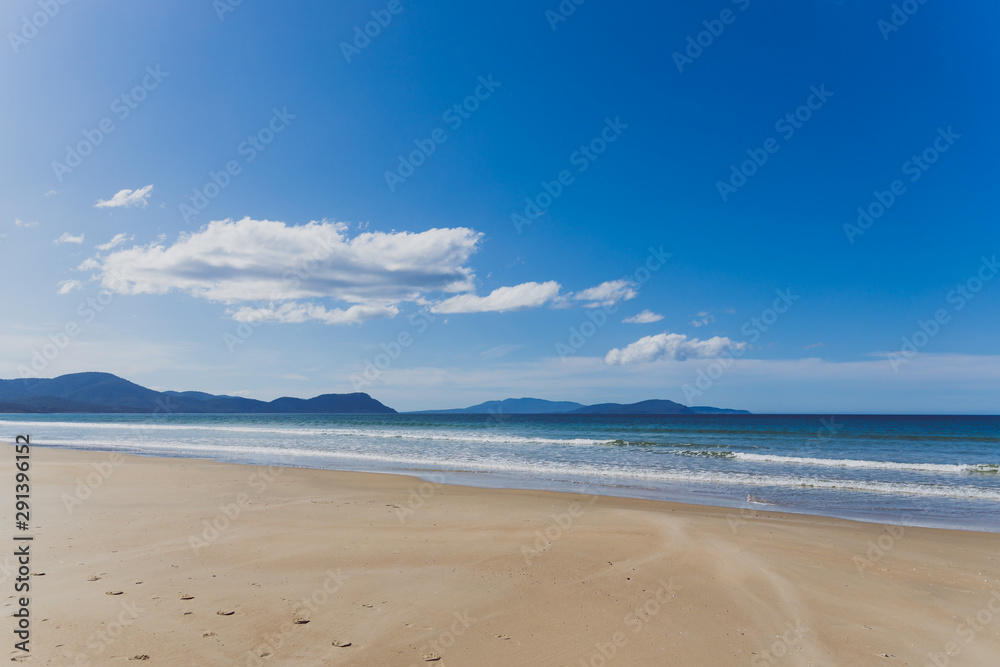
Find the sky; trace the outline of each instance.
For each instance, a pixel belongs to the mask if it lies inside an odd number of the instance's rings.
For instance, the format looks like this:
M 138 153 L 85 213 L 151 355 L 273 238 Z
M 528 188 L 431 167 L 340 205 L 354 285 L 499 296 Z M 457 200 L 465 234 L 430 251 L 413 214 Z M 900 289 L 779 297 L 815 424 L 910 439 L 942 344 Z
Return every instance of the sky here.
M 653 398 L 774 413 L 997 413 L 1000 405 L 1000 265 L 999 189 L 1000 47 L 994 35 L 1000 9 L 995 3 L 760 0 L 613 3 L 546 0 L 478 4 L 410 0 L 280 3 L 196 0 L 170 2 L 11 0 L 0 9 L 0 123 L 0 378 L 51 377 L 79 371 L 107 371 L 154 389 L 193 390 L 266 399 L 363 390 L 399 411 L 459 407 L 509 397 L 624 403 Z

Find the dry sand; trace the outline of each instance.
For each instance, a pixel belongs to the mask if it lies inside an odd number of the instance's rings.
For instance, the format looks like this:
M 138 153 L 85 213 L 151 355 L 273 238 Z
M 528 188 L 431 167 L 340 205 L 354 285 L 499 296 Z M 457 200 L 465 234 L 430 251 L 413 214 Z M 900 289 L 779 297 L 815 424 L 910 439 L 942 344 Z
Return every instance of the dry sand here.
M 182 459 L 147 458 L 31 447 L 31 654 L 26 664 L 39 665 L 592 665 L 1000 665 L 1000 535 L 915 528 L 902 529 L 833 519 L 547 492 L 441 486 L 410 477 L 293 469 L 273 469 Z M 11 545 L 0 562 L 7 603 L 6 652 L 16 660 L 14 626 L 16 562 Z M 0 471 L 8 497 L 2 502 L 8 545 L 14 544 L 13 449 L 5 446 Z

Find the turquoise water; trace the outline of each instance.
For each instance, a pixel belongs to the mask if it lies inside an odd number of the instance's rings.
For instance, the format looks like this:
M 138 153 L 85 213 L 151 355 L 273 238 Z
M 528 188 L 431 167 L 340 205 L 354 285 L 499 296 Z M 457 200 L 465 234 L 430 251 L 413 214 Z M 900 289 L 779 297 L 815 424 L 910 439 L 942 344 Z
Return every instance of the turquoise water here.
M 770 509 L 912 525 L 955 527 L 1000 532 L 1000 417 L 912 416 L 704 415 L 656 416 L 400 415 L 0 415 L 0 439 L 29 432 L 35 445 L 203 458 L 244 463 L 415 474 L 435 481 L 494 487 L 550 489 L 700 503 L 738 508 Z

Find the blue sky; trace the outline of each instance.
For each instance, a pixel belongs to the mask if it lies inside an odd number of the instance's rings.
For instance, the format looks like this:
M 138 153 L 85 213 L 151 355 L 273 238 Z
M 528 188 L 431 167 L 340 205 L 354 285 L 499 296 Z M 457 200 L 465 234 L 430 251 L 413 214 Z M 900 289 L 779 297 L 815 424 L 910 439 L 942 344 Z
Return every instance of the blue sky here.
M 0 180 L 1 377 L 107 370 L 147 386 L 273 398 L 361 390 L 400 410 L 460 406 L 514 395 L 597 403 L 658 398 L 771 412 L 996 412 L 1000 393 L 997 179 L 1000 49 L 989 29 L 1000 17 L 994 5 L 829 1 L 617 3 L 508 2 L 499 4 L 376 2 L 269 4 L 180 0 L 168 3 L 16 1 L 2 8 Z

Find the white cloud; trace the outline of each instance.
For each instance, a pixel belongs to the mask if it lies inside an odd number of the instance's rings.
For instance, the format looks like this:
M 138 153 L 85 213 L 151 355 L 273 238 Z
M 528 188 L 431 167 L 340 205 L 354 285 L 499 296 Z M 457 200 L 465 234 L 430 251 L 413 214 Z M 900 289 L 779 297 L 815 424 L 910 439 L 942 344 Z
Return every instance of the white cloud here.
M 696 327 L 700 327 L 705 326 L 715 321 L 715 317 L 706 311 L 702 311 L 697 314 L 696 318 L 690 323 Z
M 21 227 L 29 228 L 38 226 L 39 223 L 37 221 L 29 222 L 24 222 L 19 219 L 15 219 L 15 225 Z
M 153 188 L 151 184 L 136 190 L 124 189 L 119 191 L 109 200 L 99 200 L 95 207 L 102 208 L 129 207 L 139 205 L 145 207 L 148 203 L 149 197 Z
M 504 344 L 502 345 L 496 346 L 480 353 L 480 356 L 485 359 L 498 359 L 525 346 L 518 344 Z
M 57 193 L 58 192 L 53 189 L 51 189 L 45 193 L 44 194 L 45 197 L 50 197 L 56 195 Z
M 119 233 L 106 243 L 95 246 L 95 249 L 101 251 L 107 251 L 123 243 L 134 239 L 134 236 L 130 237 L 123 233 Z
M 84 271 L 91 271 L 99 269 L 101 265 L 96 258 L 88 258 L 77 267 L 77 270 Z
M 56 244 L 82 244 L 84 240 L 84 234 L 81 233 L 79 236 L 73 236 L 68 233 L 64 233 L 53 242 Z
M 624 323 L 629 323 L 642 324 L 653 323 L 662 320 L 664 316 L 653 312 L 648 309 L 645 309 L 636 315 L 623 320 Z
M 384 304 L 413 300 L 430 291 L 459 292 L 472 289 L 473 271 L 464 265 L 475 250 L 482 235 L 468 228 L 433 229 L 422 232 L 363 233 L 351 239 L 346 236 L 347 227 L 344 223 L 316 222 L 294 227 L 278 221 L 259 221 L 249 219 L 213 221 L 196 233 L 184 234 L 172 245 L 166 246 L 159 242 L 115 252 L 102 259 L 104 285 L 128 294 L 164 294 L 177 289 L 193 296 L 217 302 L 272 301 L 327 297 L 354 303 L 380 302 Z
M 355 305 L 345 309 L 336 308 L 329 310 L 319 304 L 288 302 L 280 305 L 259 308 L 243 307 L 231 315 L 235 321 L 252 323 L 263 322 L 298 323 L 316 321 L 328 324 L 358 324 L 368 320 L 382 318 L 393 318 L 400 310 L 394 305 Z
M 431 313 L 458 313 L 501 312 L 541 306 L 558 297 L 561 288 L 558 282 L 549 281 L 544 283 L 530 282 L 514 286 L 498 288 L 486 296 L 482 297 L 471 294 L 464 294 L 447 299 L 431 307 Z
M 634 284 L 624 279 L 607 281 L 597 286 L 583 290 L 572 295 L 572 299 L 591 302 L 583 305 L 589 308 L 593 308 L 613 305 L 621 301 L 635 298 L 638 294 Z
M 654 361 L 664 359 L 681 361 L 691 358 L 713 358 L 718 357 L 729 351 L 746 349 L 749 345 L 745 342 L 734 342 L 726 337 L 714 337 L 703 341 L 696 338 L 689 339 L 686 335 L 662 333 L 654 336 L 646 336 L 622 349 L 616 348 L 609 351 L 605 357 L 605 362 L 610 365 L 622 365 Z
M 73 279 L 61 281 L 57 284 L 57 294 L 62 295 L 69 293 L 80 288 L 84 285 L 78 280 Z

